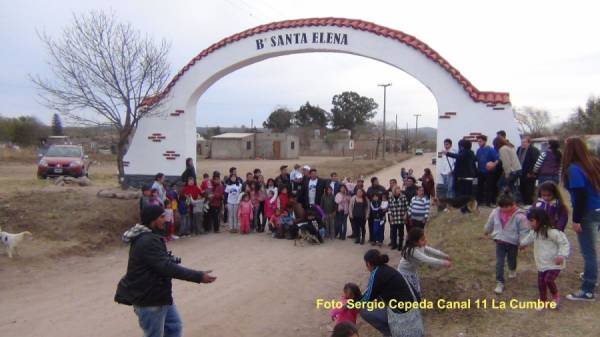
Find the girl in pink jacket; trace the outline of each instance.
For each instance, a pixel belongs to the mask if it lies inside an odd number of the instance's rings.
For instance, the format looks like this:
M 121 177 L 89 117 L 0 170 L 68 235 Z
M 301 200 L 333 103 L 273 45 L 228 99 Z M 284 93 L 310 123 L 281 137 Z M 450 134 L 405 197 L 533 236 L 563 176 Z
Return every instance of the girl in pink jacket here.
M 241 201 L 238 207 L 237 214 L 239 221 L 240 227 L 240 231 L 242 234 L 246 234 L 250 232 L 250 224 L 253 218 L 253 205 L 250 200 L 250 196 L 248 193 L 244 193 Z
M 362 297 L 359 286 L 353 283 L 347 283 L 344 287 L 342 296 L 340 300 L 341 304 L 342 305 L 330 310 L 330 315 L 333 321 L 335 321 L 335 325 L 345 321 L 349 321 L 356 325 L 356 320 L 359 310 L 357 309 L 349 309 L 346 304 L 350 300 L 356 302 L 360 301 L 361 297 Z

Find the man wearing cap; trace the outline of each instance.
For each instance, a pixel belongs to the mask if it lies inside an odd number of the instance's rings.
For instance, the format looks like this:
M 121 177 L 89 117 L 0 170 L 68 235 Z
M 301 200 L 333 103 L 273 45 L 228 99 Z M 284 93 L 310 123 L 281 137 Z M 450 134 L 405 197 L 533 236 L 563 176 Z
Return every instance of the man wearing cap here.
M 142 224 L 137 224 L 123 234 L 123 241 L 130 244 L 129 258 L 126 275 L 119 282 L 114 300 L 121 304 L 132 305 L 145 337 L 180 337 L 182 333 L 182 324 L 172 297 L 172 278 L 198 283 L 212 283 L 217 278 L 210 275 L 210 271 L 203 272 L 185 268 L 179 265 L 180 260 L 170 255 L 163 240 L 165 228 L 165 217 L 163 208 L 159 206 L 147 206 L 142 213 Z

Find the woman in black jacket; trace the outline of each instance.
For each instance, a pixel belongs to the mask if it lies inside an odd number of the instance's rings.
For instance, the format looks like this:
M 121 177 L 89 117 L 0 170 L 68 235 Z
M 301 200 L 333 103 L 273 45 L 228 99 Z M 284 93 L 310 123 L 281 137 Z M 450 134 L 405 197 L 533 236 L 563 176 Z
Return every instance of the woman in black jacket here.
M 420 297 L 398 271 L 388 265 L 389 259 L 387 255 L 381 253 L 376 249 L 371 249 L 365 253 L 364 258 L 366 266 L 370 273 L 369 282 L 366 290 L 362 298 L 362 302 L 381 301 L 386 304 L 385 308 L 381 309 L 368 310 L 363 307 L 360 312 L 361 317 L 379 331 L 385 336 L 400 337 L 420 337 L 424 336 L 424 330 L 420 310 L 416 308 L 409 310 L 404 309 L 401 303 L 416 302 L 420 301 Z
M 476 163 L 476 157 L 471 149 L 472 143 L 469 141 L 463 139 L 458 142 L 459 150 L 458 154 L 444 151 L 445 155 L 456 159 L 453 175 L 455 180 L 454 183 L 456 194 L 458 196 L 473 196 L 473 181 L 477 174 Z
M 186 167 L 185 171 L 181 174 L 181 179 L 184 184 L 187 184 L 188 178 L 192 177 L 194 180 L 194 184 L 197 184 L 197 178 L 193 159 L 191 158 L 187 158 L 186 161 Z

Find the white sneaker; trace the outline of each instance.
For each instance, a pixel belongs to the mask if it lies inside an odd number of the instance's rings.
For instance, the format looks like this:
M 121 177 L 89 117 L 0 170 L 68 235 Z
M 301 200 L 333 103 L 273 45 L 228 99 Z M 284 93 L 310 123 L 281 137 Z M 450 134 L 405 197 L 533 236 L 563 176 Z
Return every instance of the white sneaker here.
M 516 270 L 509 270 L 508 274 L 508 278 L 511 279 L 513 279 L 517 277 L 517 274 Z
M 502 294 L 504 290 L 504 284 L 501 282 L 497 282 L 497 284 L 494 290 L 495 293 L 498 294 Z
M 173 240 L 176 240 L 180 238 L 179 236 L 172 234 L 170 238 Z

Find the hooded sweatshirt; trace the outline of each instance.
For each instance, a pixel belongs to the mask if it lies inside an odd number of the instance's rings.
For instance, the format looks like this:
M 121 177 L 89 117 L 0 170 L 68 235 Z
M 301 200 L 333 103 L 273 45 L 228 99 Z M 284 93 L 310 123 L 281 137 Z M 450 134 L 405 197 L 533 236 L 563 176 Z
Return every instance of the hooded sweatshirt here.
M 137 224 L 125 232 L 122 238 L 124 242 L 130 243 L 129 257 L 126 275 L 119 281 L 114 300 L 121 304 L 141 306 L 139 307 L 173 305 L 171 278 L 174 278 L 198 283 L 202 281 L 203 276 L 202 272 L 189 269 L 179 266 L 168 253 L 162 235 L 143 225 Z
M 485 233 L 490 235 L 490 237 L 498 243 L 506 243 L 518 246 L 521 238 L 523 238 L 530 230 L 528 222 L 524 210 L 517 208 L 511 216 L 507 218 L 505 223 L 501 219 L 501 213 L 499 207 L 492 211 L 484 228 Z

